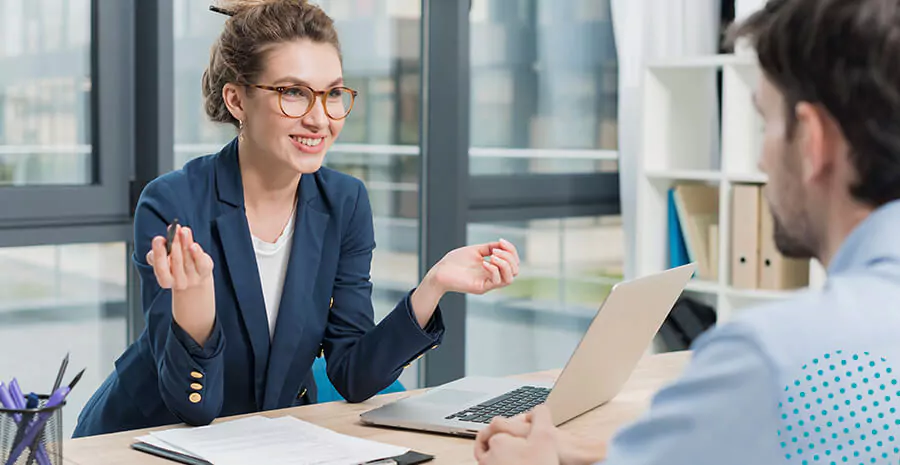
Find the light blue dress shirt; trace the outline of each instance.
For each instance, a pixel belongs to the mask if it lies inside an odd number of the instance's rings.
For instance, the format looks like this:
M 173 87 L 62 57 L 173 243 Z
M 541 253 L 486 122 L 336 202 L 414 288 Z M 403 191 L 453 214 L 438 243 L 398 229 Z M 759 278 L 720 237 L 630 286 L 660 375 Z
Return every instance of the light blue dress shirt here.
M 900 464 L 900 265 L 900 200 L 878 209 L 851 233 L 828 268 L 828 278 L 823 291 L 799 291 L 796 296 L 741 311 L 734 319 L 704 333 L 693 345 L 692 361 L 681 378 L 655 395 L 648 413 L 613 437 L 604 465 L 655 465 Z

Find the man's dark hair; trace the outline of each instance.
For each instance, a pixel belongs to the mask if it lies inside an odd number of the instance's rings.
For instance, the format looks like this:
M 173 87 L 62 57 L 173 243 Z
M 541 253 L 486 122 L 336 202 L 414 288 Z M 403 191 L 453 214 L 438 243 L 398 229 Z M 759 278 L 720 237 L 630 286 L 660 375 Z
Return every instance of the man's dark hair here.
M 769 0 L 765 7 L 738 24 L 733 25 L 728 35 L 729 44 L 745 36 L 757 53 L 760 66 L 766 76 L 785 96 L 788 121 L 787 135 L 792 136 L 795 123 L 794 109 L 799 102 L 808 102 L 824 108 L 837 121 L 850 147 L 850 158 L 858 177 L 850 192 L 858 201 L 877 207 L 900 197 L 900 0 Z

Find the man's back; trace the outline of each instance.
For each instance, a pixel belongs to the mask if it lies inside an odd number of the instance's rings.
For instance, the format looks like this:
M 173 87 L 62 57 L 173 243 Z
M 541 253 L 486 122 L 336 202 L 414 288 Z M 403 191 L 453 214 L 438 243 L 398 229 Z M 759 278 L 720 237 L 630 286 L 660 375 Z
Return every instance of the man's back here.
M 825 289 L 818 291 L 804 291 L 784 301 L 746 310 L 731 321 L 704 334 L 694 347 L 694 359 L 683 379 L 660 392 L 649 415 L 617 436 L 610 448 L 608 463 L 658 463 L 694 465 L 708 464 L 897 463 L 900 459 L 900 333 L 900 242 L 893 239 L 900 230 L 900 201 L 877 210 L 850 235 L 831 264 Z

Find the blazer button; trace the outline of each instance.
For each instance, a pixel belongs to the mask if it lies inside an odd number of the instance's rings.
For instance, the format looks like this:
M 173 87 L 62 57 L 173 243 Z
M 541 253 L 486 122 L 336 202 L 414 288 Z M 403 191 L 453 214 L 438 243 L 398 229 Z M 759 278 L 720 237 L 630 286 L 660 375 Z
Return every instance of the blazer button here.
M 203 386 L 201 384 L 197 383 L 193 383 L 190 385 L 191 389 L 192 389 L 197 391 L 202 390 Z
M 195 404 L 200 402 L 202 398 L 200 394 L 195 392 L 195 393 L 190 394 L 189 398 L 190 402 Z
M 298 399 L 301 399 L 307 393 L 307 389 L 305 388 L 303 388 L 298 395 Z
M 195 371 L 192 371 L 190 376 L 196 379 L 201 379 L 203 378 L 203 374 L 199 372 Z

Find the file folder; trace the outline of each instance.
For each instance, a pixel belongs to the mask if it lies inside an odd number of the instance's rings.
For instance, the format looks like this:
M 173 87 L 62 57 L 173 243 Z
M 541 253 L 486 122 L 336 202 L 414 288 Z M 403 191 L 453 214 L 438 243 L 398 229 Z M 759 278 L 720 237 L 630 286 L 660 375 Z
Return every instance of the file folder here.
M 731 229 L 732 247 L 730 265 L 731 263 L 731 284 L 734 288 L 743 289 L 754 289 L 758 287 L 758 273 L 760 218 L 760 189 L 758 185 L 740 184 L 733 186 L 732 196 Z

